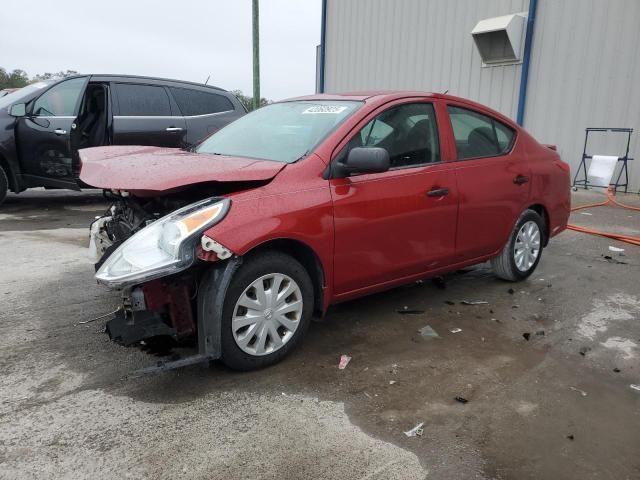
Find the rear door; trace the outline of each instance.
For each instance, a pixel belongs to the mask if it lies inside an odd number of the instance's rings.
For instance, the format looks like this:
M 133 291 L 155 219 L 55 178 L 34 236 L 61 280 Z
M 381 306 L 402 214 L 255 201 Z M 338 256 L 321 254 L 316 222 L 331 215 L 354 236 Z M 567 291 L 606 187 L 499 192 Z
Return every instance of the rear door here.
M 187 132 L 186 122 L 172 101 L 165 86 L 118 82 L 114 82 L 111 89 L 114 101 L 113 132 L 113 145 L 147 145 L 167 147 L 179 147 L 185 144 Z
M 238 110 L 232 101 L 222 92 L 218 93 L 212 88 L 201 87 L 191 88 L 184 86 L 169 86 L 168 89 L 185 119 L 188 131 L 186 142 L 191 145 L 197 144 L 229 123 L 243 115 L 244 111 Z
M 457 183 L 460 194 L 460 205 L 456 238 L 456 252 L 457 260 L 467 260 L 495 253 L 503 247 L 516 220 L 526 206 L 529 194 L 529 167 L 525 153 L 519 153 L 515 147 L 517 140 L 515 130 L 502 122 L 487 114 L 471 109 L 465 105 L 451 102 L 447 107 L 457 151 L 456 171 Z
M 360 130 L 350 138 L 333 161 L 340 161 L 352 147 L 372 146 L 385 148 L 390 153 L 391 169 L 384 173 L 365 174 L 329 180 L 334 207 L 335 241 L 334 268 L 334 286 L 336 294 L 346 296 L 351 292 L 382 288 L 392 282 L 448 265 L 454 256 L 457 207 L 457 193 L 452 163 L 441 161 L 441 143 L 433 103 L 417 100 L 384 107 L 361 122 Z
M 89 77 L 76 77 L 57 83 L 31 102 L 26 116 L 19 118 L 16 125 L 16 140 L 24 174 L 64 181 L 72 180 L 74 176 L 74 153 L 71 147 L 71 133 L 76 127 L 76 121 L 82 96 Z

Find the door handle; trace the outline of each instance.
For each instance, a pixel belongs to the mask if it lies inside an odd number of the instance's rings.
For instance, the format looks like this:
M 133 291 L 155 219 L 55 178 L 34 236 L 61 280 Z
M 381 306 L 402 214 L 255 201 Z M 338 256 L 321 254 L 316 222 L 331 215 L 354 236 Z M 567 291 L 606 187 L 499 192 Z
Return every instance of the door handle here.
M 429 191 L 425 194 L 429 197 L 442 197 L 448 195 L 450 189 L 446 188 L 437 188 Z
M 517 185 L 521 185 L 529 182 L 529 176 L 519 175 L 514 178 L 513 183 Z
M 179 127 L 167 127 L 165 130 L 165 131 L 170 132 L 179 132 L 183 131 L 183 128 Z
M 57 135 L 64 135 L 68 132 L 66 130 L 57 128 L 59 129 L 55 129 L 54 132 Z

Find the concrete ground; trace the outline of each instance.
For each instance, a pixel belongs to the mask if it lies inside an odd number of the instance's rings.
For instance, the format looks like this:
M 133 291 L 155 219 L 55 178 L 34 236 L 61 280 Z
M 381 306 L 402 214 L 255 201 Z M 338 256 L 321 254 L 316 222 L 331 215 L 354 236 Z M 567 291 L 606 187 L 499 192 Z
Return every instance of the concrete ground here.
M 78 324 L 115 309 L 119 296 L 95 284 L 86 256 L 87 224 L 107 207 L 99 194 L 33 191 L 10 197 L 0 212 L 0 479 L 114 478 L 188 479 L 422 479 L 640 479 L 640 393 L 629 386 L 640 382 L 640 248 L 610 240 L 567 231 L 552 241 L 534 275 L 524 283 L 510 284 L 496 280 L 485 265 L 449 276 L 444 290 L 429 281 L 333 307 L 324 323 L 313 323 L 302 347 L 275 368 L 240 375 L 218 365 L 193 367 L 153 377 L 133 378 L 127 374 L 158 360 L 141 350 L 111 344 L 103 333 L 104 320 Z M 575 223 L 640 235 L 640 213 L 601 207 L 572 217 Z M 424 421 L 424 435 L 410 438 L 402 433 Z M 336 369 L 341 353 L 354 357 L 344 371 Z M 417 331 L 428 324 L 440 337 L 426 339 Z M 594 193 L 575 193 L 574 204 L 592 201 Z M 461 300 L 487 300 L 489 305 L 463 306 Z M 629 195 L 623 200 L 640 206 L 639 195 Z M 424 313 L 398 314 L 404 306 Z M 609 245 L 626 249 L 621 253 L 609 252 Z M 456 402 L 455 396 L 465 397 L 467 404 Z

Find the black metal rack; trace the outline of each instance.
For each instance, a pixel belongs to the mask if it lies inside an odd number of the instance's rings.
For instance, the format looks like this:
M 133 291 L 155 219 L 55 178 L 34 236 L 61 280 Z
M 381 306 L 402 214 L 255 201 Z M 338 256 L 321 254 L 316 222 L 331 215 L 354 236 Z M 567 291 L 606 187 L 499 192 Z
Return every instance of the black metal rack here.
M 623 157 L 618 157 L 618 161 L 623 163 L 614 182 L 610 183 L 609 187 L 613 187 L 616 191 L 619 188 L 624 187 L 624 192 L 627 193 L 629 181 L 628 166 L 628 161 L 635 160 L 629 157 L 629 152 L 631 136 L 633 128 L 585 128 L 585 139 L 583 152 L 581 161 L 573 180 L 573 186 L 576 191 L 579 185 L 587 189 L 590 187 L 609 188 L 596 185 L 592 185 L 588 182 L 586 159 L 592 159 L 592 155 L 587 154 L 587 150 L 589 134 L 593 132 L 627 133 L 626 151 Z M 583 175 L 583 179 L 577 180 L 581 172 Z M 623 172 L 624 174 L 624 183 L 621 183 Z

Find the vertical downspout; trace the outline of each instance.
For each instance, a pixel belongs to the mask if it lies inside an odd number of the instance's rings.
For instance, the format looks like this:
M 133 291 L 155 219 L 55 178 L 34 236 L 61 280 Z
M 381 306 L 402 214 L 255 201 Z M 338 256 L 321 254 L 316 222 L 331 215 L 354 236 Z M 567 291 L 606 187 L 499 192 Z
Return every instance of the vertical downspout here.
M 319 93 L 324 93 L 325 62 L 325 49 L 326 27 L 327 3 L 328 0 L 322 0 L 321 27 L 320 52 L 319 82 Z
M 529 69 L 533 37 L 534 24 L 537 7 L 537 0 L 529 0 L 529 5 L 525 41 L 521 73 L 519 93 L 517 115 L 517 122 L 519 125 L 523 125 L 526 103 Z

